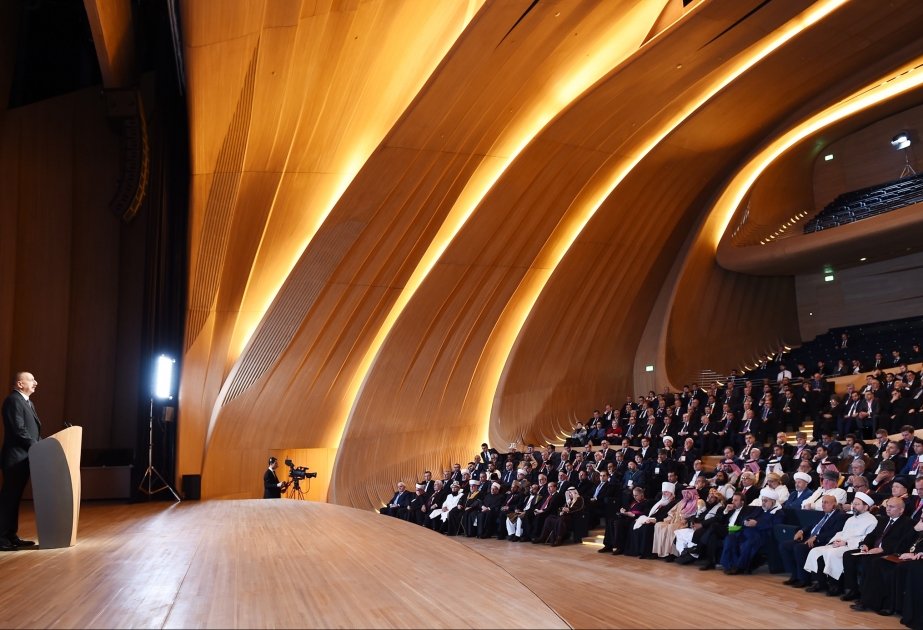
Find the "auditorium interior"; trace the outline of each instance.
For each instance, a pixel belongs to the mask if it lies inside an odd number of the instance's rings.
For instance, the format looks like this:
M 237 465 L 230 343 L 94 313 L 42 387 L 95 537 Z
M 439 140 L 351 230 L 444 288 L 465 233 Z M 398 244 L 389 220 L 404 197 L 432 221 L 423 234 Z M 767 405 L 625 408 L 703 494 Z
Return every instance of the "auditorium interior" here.
M 6 384 L 0 502 L 0 627 L 174 627 L 923 628 L 923 3 L 918 0 L 0 0 L 0 381 Z

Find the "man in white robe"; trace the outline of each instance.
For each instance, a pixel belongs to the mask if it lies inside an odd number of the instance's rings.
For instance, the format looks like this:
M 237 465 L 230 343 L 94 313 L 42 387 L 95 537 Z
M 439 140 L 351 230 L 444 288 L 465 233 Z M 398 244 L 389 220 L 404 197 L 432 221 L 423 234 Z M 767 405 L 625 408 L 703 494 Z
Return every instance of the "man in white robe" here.
M 877 518 L 868 511 L 874 504 L 873 498 L 863 492 L 857 492 L 852 504 L 853 516 L 846 521 L 842 530 L 834 536 L 826 546 L 811 548 L 804 566 L 805 570 L 817 576 L 817 583 L 807 590 L 814 592 L 819 592 L 826 589 L 832 597 L 838 595 L 840 590 L 837 582 L 843 573 L 843 557 L 847 551 L 857 549 L 861 542 L 877 525 Z M 819 558 L 824 560 L 823 574 L 819 574 Z

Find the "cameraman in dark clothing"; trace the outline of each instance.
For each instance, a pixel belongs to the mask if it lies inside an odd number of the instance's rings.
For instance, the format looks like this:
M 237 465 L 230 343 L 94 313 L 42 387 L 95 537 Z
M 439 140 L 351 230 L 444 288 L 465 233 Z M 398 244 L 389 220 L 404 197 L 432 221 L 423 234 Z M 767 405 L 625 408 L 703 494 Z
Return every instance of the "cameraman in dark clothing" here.
M 276 499 L 281 498 L 282 492 L 286 486 L 286 482 L 280 482 L 277 477 L 275 471 L 279 465 L 276 457 L 270 457 L 268 470 L 264 474 L 264 499 Z

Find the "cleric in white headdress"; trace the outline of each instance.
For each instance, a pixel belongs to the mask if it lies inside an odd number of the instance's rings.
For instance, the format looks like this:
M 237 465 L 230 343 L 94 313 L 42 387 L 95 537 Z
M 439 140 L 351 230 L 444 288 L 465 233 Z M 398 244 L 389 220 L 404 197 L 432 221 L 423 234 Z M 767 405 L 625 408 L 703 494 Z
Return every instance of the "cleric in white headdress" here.
M 877 527 L 877 519 L 869 510 L 874 504 L 874 500 L 867 494 L 863 492 L 857 492 L 852 502 L 853 516 L 846 520 L 841 531 L 834 535 L 827 546 L 814 547 L 809 553 L 804 566 L 805 570 L 814 574 L 821 588 L 833 589 L 835 596 L 839 588 L 835 581 L 843 575 L 843 557 L 847 551 L 857 549 L 863 539 Z M 824 563 L 823 572 L 820 574 L 819 565 L 820 558 Z
M 726 540 L 720 563 L 725 567 L 725 573 L 731 575 L 750 572 L 750 566 L 754 557 L 758 554 L 766 541 L 770 539 L 774 527 L 784 523 L 785 517 L 778 500 L 778 492 L 765 487 L 760 491 L 761 507 L 749 513 L 740 530 L 729 534 Z

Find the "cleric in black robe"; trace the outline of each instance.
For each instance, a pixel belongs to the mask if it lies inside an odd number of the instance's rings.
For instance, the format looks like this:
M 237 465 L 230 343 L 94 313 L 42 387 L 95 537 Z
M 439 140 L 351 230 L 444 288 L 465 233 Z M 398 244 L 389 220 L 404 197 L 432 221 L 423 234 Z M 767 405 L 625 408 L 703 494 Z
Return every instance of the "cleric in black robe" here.
M 422 483 L 416 484 L 415 493 L 411 499 L 406 510 L 401 515 L 402 519 L 419 525 L 423 524 L 424 514 L 422 510 L 426 503 L 427 498 L 426 493 L 426 484 Z
M 917 530 L 915 540 L 908 539 L 903 548 L 898 549 L 896 563 L 894 556 L 887 556 L 870 561 L 867 566 L 867 574 L 862 587 L 860 602 L 862 608 L 885 614 L 902 611 L 907 572 L 911 565 L 923 558 L 923 522 L 919 522 L 915 528 Z M 918 592 L 918 597 L 923 595 Z
M 619 513 L 607 519 L 606 532 L 604 538 L 604 546 L 598 553 L 612 552 L 615 556 L 623 553 L 630 533 L 637 517 L 648 514 L 654 502 L 645 499 L 643 487 L 638 486 L 633 489 L 633 502 L 626 508 L 621 508 Z
M 903 601 L 901 623 L 914 630 L 923 630 L 923 598 L 919 597 L 923 590 L 923 561 L 913 561 L 907 567 Z
M 477 517 L 480 516 L 483 505 L 483 500 L 486 495 L 484 491 L 480 490 L 473 480 L 470 484 L 470 491 L 461 504 L 462 510 L 461 522 L 466 537 L 474 537 L 477 533 Z
M 678 501 L 675 496 L 675 484 L 670 482 L 662 482 L 661 487 L 661 497 L 647 513 L 638 517 L 629 536 L 629 541 L 625 552 L 625 556 L 635 556 L 643 559 L 649 557 L 652 552 L 653 542 L 654 524 L 665 520 L 670 510 Z M 644 524 L 637 527 L 639 522 Z
M 491 536 L 497 531 L 501 514 L 500 509 L 506 501 L 506 495 L 500 493 L 503 484 L 496 481 L 491 484 L 490 492 L 482 498 L 482 504 L 481 513 L 476 520 L 477 534 L 479 538 L 486 538 Z

